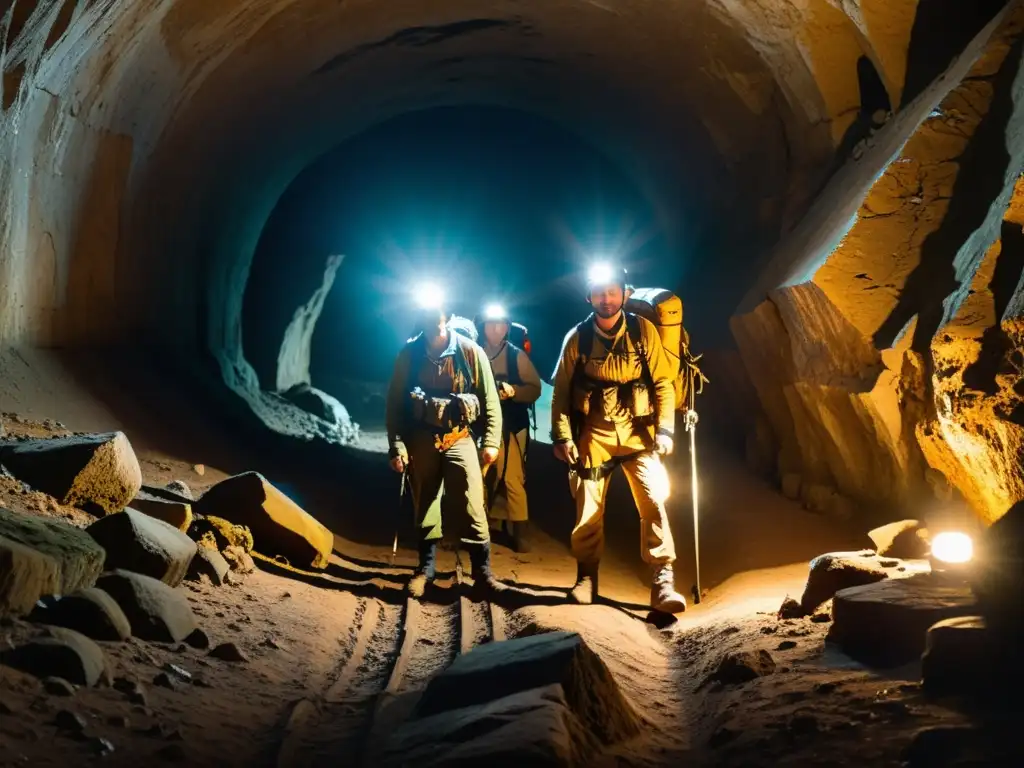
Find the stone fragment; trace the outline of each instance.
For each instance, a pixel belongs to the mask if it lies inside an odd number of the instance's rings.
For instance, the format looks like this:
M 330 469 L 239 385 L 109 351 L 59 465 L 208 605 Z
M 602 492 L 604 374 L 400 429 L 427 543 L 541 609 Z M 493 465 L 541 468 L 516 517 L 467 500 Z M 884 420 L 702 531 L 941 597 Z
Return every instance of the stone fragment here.
M 123 512 L 106 516 L 88 527 L 87 531 L 107 552 L 106 564 L 108 568 L 125 570 L 143 574 L 161 580 L 171 586 L 177 586 L 183 579 L 196 552 L 196 544 L 186 535 L 168 524 L 127 507 Z
M 188 535 L 201 546 L 222 551 L 228 547 L 235 546 L 247 552 L 252 551 L 254 543 L 252 534 L 248 527 L 233 524 L 226 520 L 215 516 L 202 516 L 195 518 L 188 531 Z
M 805 614 L 811 614 L 839 590 L 883 580 L 889 578 L 889 573 L 880 566 L 873 552 L 839 552 L 822 555 L 811 561 L 808 579 L 800 602 Z
M 198 581 L 204 576 L 208 577 L 212 583 L 219 586 L 223 584 L 227 576 L 230 567 L 225 557 L 215 550 L 203 546 L 199 546 L 190 564 L 186 578 L 193 581 Z
M 871 530 L 868 535 L 874 544 L 878 555 L 900 559 L 920 559 L 928 557 L 930 549 L 927 531 L 919 521 L 909 519 L 891 523 Z
M 74 696 L 76 691 L 73 685 L 62 678 L 56 677 L 48 677 L 43 680 L 44 690 L 50 695 L 66 697 Z
M 186 499 L 190 502 L 195 500 L 195 496 L 192 490 L 185 481 L 178 479 L 173 479 L 164 486 L 166 490 Z
M 149 486 L 144 486 L 131 502 L 130 507 L 150 516 L 162 521 L 183 532 L 188 531 L 193 521 L 192 504 L 191 500 L 165 489 L 154 488 Z
M 803 618 L 806 614 L 799 601 L 792 598 L 787 595 L 782 604 L 778 612 L 777 616 L 780 620 Z
M 985 620 L 979 616 L 963 616 L 937 622 L 928 629 L 922 659 L 922 680 L 925 690 L 934 694 L 955 694 L 974 693 L 993 689 L 994 649 Z
M 205 474 L 205 465 L 201 464 L 194 464 L 192 469 L 197 475 L 202 476 Z
M 60 592 L 60 567 L 56 560 L 41 552 L 15 541 L 0 537 L 0 614 L 22 615 L 30 612 L 40 597 Z
M 525 765 L 558 768 L 586 765 L 597 750 L 599 734 L 589 730 L 574 717 L 562 686 L 553 684 L 524 690 L 478 705 L 447 710 L 408 721 L 390 736 L 377 764 L 385 768 L 413 765 L 430 766 L 454 765 L 475 766 L 500 766 Z
M 209 653 L 210 656 L 224 661 L 237 662 L 246 662 L 250 659 L 239 649 L 235 643 L 227 642 L 229 643 L 223 643 L 213 648 Z
M 163 582 L 145 575 L 121 570 L 102 575 L 96 585 L 109 594 L 121 607 L 131 626 L 133 635 L 141 639 L 150 641 L 176 643 L 183 640 L 196 630 L 196 619 L 184 594 L 173 589 Z
M 638 733 L 639 720 L 601 659 L 584 642 L 578 634 L 567 632 L 548 632 L 541 634 L 480 646 L 471 653 L 460 655 L 451 666 L 430 681 L 418 705 L 420 716 L 427 716 L 450 710 L 472 706 L 534 688 L 560 686 L 568 709 L 587 729 L 609 743 L 619 742 Z
M 134 497 L 142 485 L 141 470 L 136 456 L 127 437 L 121 432 L 108 433 L 25 441 L 0 447 L 0 461 L 17 477 L 33 487 L 54 497 L 63 505 L 77 507 L 96 514 L 106 514 L 121 511 Z
M 211 487 L 196 504 L 196 511 L 201 514 L 224 518 L 236 524 L 249 527 L 262 555 L 284 557 L 290 564 L 300 567 L 325 568 L 333 548 L 333 534 L 256 472 L 247 472 L 227 479 Z
M 0 652 L 0 663 L 42 678 L 59 677 L 74 684 L 91 687 L 99 681 L 106 669 L 106 660 L 102 649 L 93 641 L 77 632 L 61 628 L 51 628 L 49 637 L 35 638 L 10 650 Z
M 65 709 L 57 712 L 54 719 L 54 723 L 58 729 L 76 733 L 82 733 L 86 728 L 86 722 L 82 716 L 70 710 Z
M 223 551 L 223 557 L 229 565 L 230 569 L 242 574 L 248 574 L 253 572 L 256 568 L 255 563 L 251 555 L 246 551 L 240 547 L 234 546 L 228 546 Z
M 836 593 L 833 603 L 833 623 L 827 636 L 828 641 L 837 643 L 849 656 L 874 664 L 889 666 L 905 663 L 920 656 L 925 646 L 926 632 L 932 625 L 942 620 L 976 613 L 975 599 L 966 586 L 943 584 L 926 574 L 908 578 L 896 579 L 840 590 Z
M 721 660 L 715 672 L 710 676 L 706 682 L 716 682 L 726 685 L 733 685 L 745 683 L 760 677 L 773 674 L 776 668 L 775 661 L 769 652 L 763 649 L 758 651 L 743 651 L 727 653 Z
M 99 641 L 125 641 L 131 634 L 131 629 L 128 619 L 117 603 L 103 590 L 93 587 L 64 597 L 34 611 L 31 616 L 31 620 L 46 624 L 59 626 L 73 630 Z
M 70 594 L 93 585 L 104 566 L 105 551 L 83 530 L 56 520 L 21 514 L 0 508 L 0 536 L 39 551 L 54 559 L 60 568 L 59 594 Z
M 185 639 L 186 644 L 193 648 L 200 649 L 208 649 L 211 643 L 208 636 L 202 628 L 198 628 Z

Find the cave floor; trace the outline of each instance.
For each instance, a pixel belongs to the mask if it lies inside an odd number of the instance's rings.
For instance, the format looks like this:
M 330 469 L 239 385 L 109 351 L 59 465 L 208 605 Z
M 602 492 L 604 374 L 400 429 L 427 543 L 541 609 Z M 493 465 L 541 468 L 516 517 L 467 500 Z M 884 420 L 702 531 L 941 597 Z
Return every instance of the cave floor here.
M 453 551 L 442 551 L 438 584 L 413 611 L 403 591 L 415 558 L 405 539 L 393 563 L 389 535 L 337 536 L 335 556 L 325 572 L 303 576 L 263 566 L 236 587 L 185 583 L 188 597 L 212 643 L 234 642 L 247 660 L 228 663 L 189 647 L 147 643 L 103 644 L 117 676 L 141 682 L 147 700 L 133 703 L 113 686 L 78 690 L 72 698 L 50 695 L 37 680 L 4 668 L 0 677 L 0 765 L 65 766 L 100 759 L 106 765 L 148 765 L 150 760 L 191 765 L 310 765 L 330 760 L 373 764 L 373 744 L 402 718 L 401 694 L 412 694 L 462 650 L 538 628 L 576 630 L 606 663 L 630 703 L 646 720 L 642 736 L 609 750 L 595 765 L 900 765 L 902 753 L 919 729 L 968 722 L 954 708 L 921 695 L 917 666 L 882 672 L 861 667 L 823 642 L 829 624 L 775 618 L 783 597 L 801 592 L 809 558 L 824 551 L 865 546 L 863 535 L 805 512 L 710 448 L 703 464 L 702 578 L 708 591 L 702 602 L 666 626 L 646 621 L 648 590 L 639 561 L 635 514 L 608 514 L 608 552 L 602 565 L 600 605 L 573 606 L 564 601 L 576 571 L 564 543 L 565 521 L 546 522 L 551 476 L 543 473 L 531 491 L 537 520 L 532 553 L 520 555 L 496 546 L 496 575 L 519 589 L 500 605 L 477 604 L 465 598 Z M 147 485 L 182 479 L 198 493 L 238 469 L 208 460 L 213 442 L 185 440 L 187 416 L 176 413 L 177 439 L 163 446 L 158 432 L 138 434 L 122 403 L 96 408 L 71 380 L 49 377 L 43 390 L 5 383 L 0 409 L 26 415 L 13 429 L 38 434 L 60 430 L 45 418 L 64 421 L 70 429 L 126 429 L 135 445 Z M 725 652 L 763 650 L 773 655 L 776 672 L 737 686 L 702 685 Z M 3 479 L 0 503 L 15 510 L 86 524 L 86 516 Z M 690 584 L 693 577 L 686 488 L 671 503 L 679 553 L 678 585 Z M 194 682 L 163 686 L 154 682 L 168 663 L 188 671 Z M 79 714 L 86 725 L 79 734 L 58 729 L 53 720 L 62 709 Z M 359 512 L 393 530 L 389 499 Z M 0 627 L 0 642 L 16 641 L 33 627 L 17 620 Z M 315 503 L 328 495 L 307 494 L 306 510 L 329 523 L 338 513 Z

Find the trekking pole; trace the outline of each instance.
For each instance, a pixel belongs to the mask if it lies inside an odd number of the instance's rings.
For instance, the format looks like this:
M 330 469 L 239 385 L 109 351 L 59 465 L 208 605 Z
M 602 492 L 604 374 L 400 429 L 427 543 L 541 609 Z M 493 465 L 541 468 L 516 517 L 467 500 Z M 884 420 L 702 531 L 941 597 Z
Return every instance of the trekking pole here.
M 407 482 L 408 467 L 406 465 L 402 471 L 398 511 L 398 518 L 400 518 L 402 510 L 402 504 L 404 499 L 404 495 Z M 398 541 L 400 524 L 396 524 L 396 529 L 393 544 L 393 549 L 391 559 L 391 564 L 393 568 L 397 552 Z
M 699 515 L 696 446 L 695 436 L 696 430 L 696 420 L 687 423 L 687 430 L 690 435 L 691 486 L 694 529 L 695 563 L 696 582 L 692 589 L 694 604 L 699 604 L 701 599 L 700 579 L 699 544 Z M 695 411 L 691 411 L 695 416 Z

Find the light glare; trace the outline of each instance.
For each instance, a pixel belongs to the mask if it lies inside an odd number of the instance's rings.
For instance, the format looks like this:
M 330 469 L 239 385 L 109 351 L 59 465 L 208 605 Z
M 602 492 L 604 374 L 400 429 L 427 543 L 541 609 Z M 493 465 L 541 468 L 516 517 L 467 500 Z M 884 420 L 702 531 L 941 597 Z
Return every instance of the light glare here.
M 971 539 L 968 535 L 961 532 L 943 532 L 938 534 L 933 538 L 931 548 L 932 555 L 938 560 L 948 563 L 955 564 L 968 562 L 973 557 L 973 544 Z
M 499 304 L 489 304 L 485 310 L 485 319 L 495 321 L 501 321 L 506 319 L 506 313 L 504 307 Z
M 599 262 L 594 264 L 589 268 L 588 275 L 588 283 L 592 286 L 601 286 L 611 284 L 614 280 L 611 266 L 605 262 Z
M 434 310 L 441 309 L 444 303 L 444 291 L 435 283 L 425 283 L 416 290 L 416 300 L 419 307 L 426 310 Z

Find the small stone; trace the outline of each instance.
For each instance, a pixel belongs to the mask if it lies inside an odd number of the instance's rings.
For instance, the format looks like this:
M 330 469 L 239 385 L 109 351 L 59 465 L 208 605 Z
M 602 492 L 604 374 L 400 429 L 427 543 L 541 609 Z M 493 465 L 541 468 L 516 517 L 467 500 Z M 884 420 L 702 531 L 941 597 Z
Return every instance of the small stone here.
M 164 665 L 163 670 L 184 682 L 191 682 L 192 676 L 186 669 L 174 664 L 168 663 Z
M 161 672 L 154 677 L 153 684 L 157 686 L 167 688 L 176 691 L 177 685 L 173 678 L 167 672 Z
M 769 635 L 776 634 L 778 628 L 770 625 L 761 626 L 760 630 L 761 634 Z
M 774 660 L 768 652 L 763 649 L 757 652 L 745 651 L 728 653 L 722 659 L 717 669 L 708 680 L 728 685 L 745 683 L 762 676 L 774 673 L 776 665 Z
M 237 546 L 229 546 L 224 548 L 222 553 L 223 557 L 228 563 L 231 569 L 241 574 L 248 574 L 254 572 L 256 567 L 253 559 L 250 554 L 241 547 Z
M 79 733 L 85 730 L 86 726 L 85 720 L 79 715 L 67 709 L 58 711 L 55 717 L 54 722 L 58 729 Z
M 783 651 L 792 649 L 797 647 L 797 643 L 794 641 L 787 640 L 779 643 L 777 650 Z
M 165 485 L 165 488 L 186 498 L 190 501 L 196 500 L 190 487 L 182 480 L 176 479 L 169 482 Z
M 269 636 L 263 640 L 262 645 L 274 649 L 281 649 L 280 645 L 273 636 Z
M 74 696 L 76 692 L 74 686 L 62 678 L 56 677 L 49 677 L 43 680 L 43 685 L 44 689 L 48 694 L 56 696 Z
M 201 464 L 196 464 L 192 466 L 192 471 L 196 473 L 197 475 L 202 476 L 204 475 L 206 470 L 205 465 Z
M 229 642 L 220 644 L 211 650 L 209 654 L 211 656 L 225 661 L 236 662 L 246 662 L 249 660 L 234 643 Z
M 97 737 L 93 737 L 88 743 L 91 749 L 99 755 L 104 756 L 114 752 L 115 749 L 112 743 L 108 739 Z
M 795 619 L 804 617 L 806 613 L 801 606 L 800 602 L 787 595 L 778 612 L 778 618 L 783 619 Z
M 811 621 L 815 623 L 826 623 L 831 621 L 831 613 L 823 611 L 820 611 L 811 616 Z
M 193 648 L 198 649 L 206 649 L 210 647 L 211 643 L 209 638 L 205 631 L 198 627 L 197 629 L 184 639 L 186 643 Z

